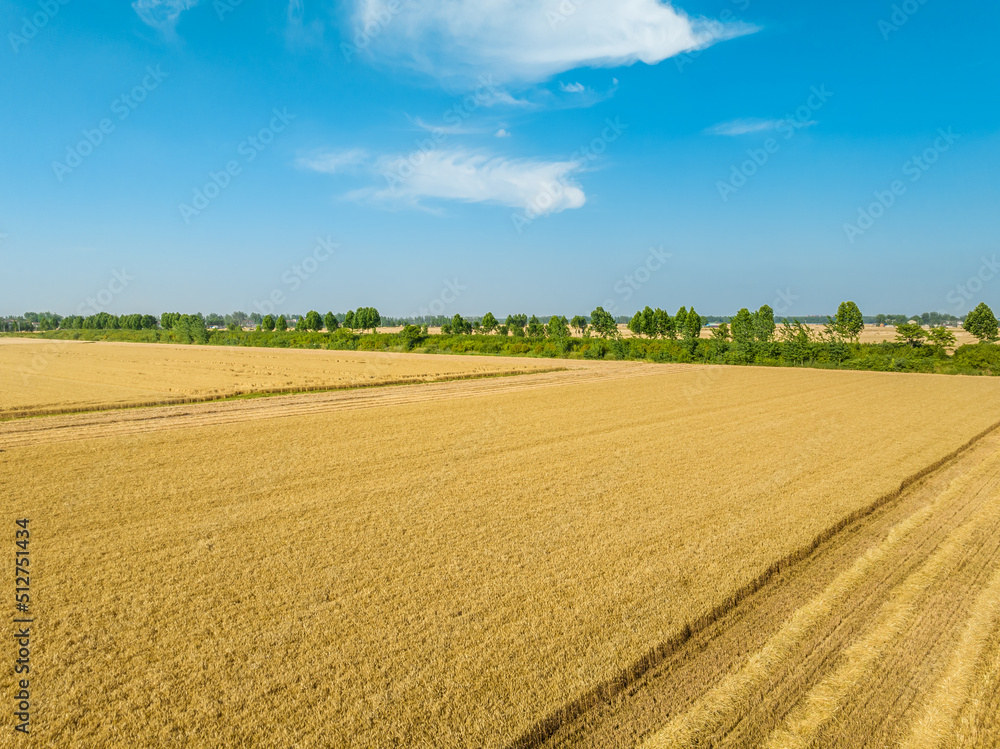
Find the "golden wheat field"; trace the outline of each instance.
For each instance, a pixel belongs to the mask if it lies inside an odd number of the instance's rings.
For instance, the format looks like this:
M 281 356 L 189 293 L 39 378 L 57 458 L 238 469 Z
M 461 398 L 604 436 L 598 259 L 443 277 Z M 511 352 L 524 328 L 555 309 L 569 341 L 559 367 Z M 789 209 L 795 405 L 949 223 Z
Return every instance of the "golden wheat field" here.
M 0 485 L 4 486 L 4 524 L 28 516 L 32 529 L 32 594 L 38 634 L 32 652 L 33 746 L 371 747 L 996 746 L 1000 661 L 1000 438 L 988 431 L 1000 421 L 1000 380 L 984 378 L 578 361 L 562 372 L 13 420 L 0 423 Z M 241 376 L 206 374 L 219 361 L 252 368 L 242 352 L 184 349 L 155 381 L 177 387 L 242 387 Z M 314 352 L 260 352 L 277 382 L 302 365 L 315 378 L 325 375 Z M 400 359 L 399 372 L 467 373 L 461 358 Z M 106 365 L 92 364 L 90 402 L 117 396 Z M 147 350 L 129 347 L 122 382 L 142 382 Z M 370 355 L 354 354 L 344 368 L 365 367 Z M 517 360 L 473 360 L 476 365 L 519 366 Z M 16 745 L 8 729 L 0 746 Z
M 371 352 L 259 349 L 175 345 L 62 341 L 34 341 L 16 338 L 0 338 L 0 418 L 117 406 L 142 405 L 211 399 L 243 394 L 343 388 L 552 369 L 555 365 L 529 360 L 505 360 L 466 356 L 440 357 Z

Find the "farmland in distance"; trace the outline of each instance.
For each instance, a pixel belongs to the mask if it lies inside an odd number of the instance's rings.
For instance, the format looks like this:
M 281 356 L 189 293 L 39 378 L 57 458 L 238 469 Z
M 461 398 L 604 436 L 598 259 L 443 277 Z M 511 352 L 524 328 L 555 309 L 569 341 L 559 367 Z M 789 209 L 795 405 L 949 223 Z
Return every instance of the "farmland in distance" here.
M 373 352 L 253 349 L 175 345 L 62 341 L 41 342 L 18 338 L 0 338 L 0 418 L 107 408 L 216 399 L 235 395 L 345 388 L 506 374 L 555 368 L 553 363 L 480 357 L 441 357 Z

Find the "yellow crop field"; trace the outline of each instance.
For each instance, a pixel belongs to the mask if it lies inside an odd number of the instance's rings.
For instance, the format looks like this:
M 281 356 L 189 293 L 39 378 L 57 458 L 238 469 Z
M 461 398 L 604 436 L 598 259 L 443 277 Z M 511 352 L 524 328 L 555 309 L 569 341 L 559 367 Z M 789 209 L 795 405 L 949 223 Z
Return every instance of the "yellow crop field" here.
M 864 732 L 911 745 L 997 746 L 1000 441 L 988 431 L 1000 421 L 1000 381 L 990 378 L 597 362 L 545 374 L 0 422 L 0 469 L 5 523 L 31 518 L 33 597 L 40 635 L 31 653 L 38 746 L 488 747 L 581 746 L 862 746 Z M 7 694 L 13 676 L 5 669 L 0 686 Z M 207 351 L 208 362 L 230 352 Z
M 559 365 L 529 360 L 507 360 L 470 356 L 450 357 L 342 351 L 288 350 L 148 344 L 60 341 L 34 341 L 3 337 L 0 341 L 0 418 L 106 407 L 201 400 L 240 394 L 364 386 L 551 369 Z

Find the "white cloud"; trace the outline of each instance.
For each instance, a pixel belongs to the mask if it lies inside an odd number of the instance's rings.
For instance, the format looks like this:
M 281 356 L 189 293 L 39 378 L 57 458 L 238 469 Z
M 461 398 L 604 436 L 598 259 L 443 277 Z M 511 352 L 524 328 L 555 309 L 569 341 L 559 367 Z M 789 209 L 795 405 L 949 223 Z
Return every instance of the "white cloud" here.
M 342 173 L 364 164 L 369 158 L 368 153 L 363 149 L 356 148 L 342 151 L 319 151 L 307 156 L 300 157 L 296 162 L 299 166 L 310 170 L 328 174 Z
M 714 135 L 735 136 L 764 132 L 790 126 L 796 128 L 810 127 L 819 123 L 815 120 L 811 121 L 789 120 L 779 119 L 775 120 L 755 119 L 737 119 L 732 121 L 721 123 L 710 128 L 707 132 Z
M 171 29 L 182 12 L 198 5 L 198 0 L 135 0 L 132 4 L 133 9 L 145 23 L 153 27 L 163 29 Z
M 475 127 L 466 125 L 436 124 L 429 123 L 419 117 L 411 117 L 410 120 L 417 128 L 434 134 L 439 136 L 468 135 L 481 135 L 491 133 L 493 128 L 485 126 L 477 126 Z
M 584 191 L 571 177 L 582 168 L 580 164 L 571 161 L 559 162 L 525 159 L 512 159 L 459 150 L 449 151 L 440 150 L 404 157 L 384 157 L 378 160 L 375 171 L 387 186 L 354 191 L 347 197 L 392 206 L 424 207 L 421 202 L 427 199 L 476 203 L 490 203 L 527 210 L 537 216 L 551 214 L 582 207 L 587 200 Z
M 496 132 L 495 137 L 502 138 L 506 138 L 511 136 L 510 132 L 503 128 L 501 128 Z
M 287 19 L 286 38 L 290 44 L 295 44 L 303 46 L 313 46 L 321 43 L 324 35 L 325 28 L 323 22 L 317 19 L 307 24 L 305 18 L 304 0 L 289 0 L 287 12 Z
M 570 84 L 566 84 L 561 82 L 560 84 L 560 88 L 563 92 L 570 93 L 581 93 L 585 91 L 585 87 L 580 83 L 578 82 Z
M 640 62 L 654 64 L 685 51 L 706 47 L 718 41 L 755 31 L 755 27 L 740 23 L 725 24 L 707 19 L 694 19 L 661 0 L 431 0 L 401 5 L 398 0 L 355 0 L 355 25 L 379 31 L 371 36 L 370 49 L 375 59 L 390 63 L 399 62 L 444 80 L 472 86 L 479 75 L 492 74 L 503 82 L 537 83 L 574 68 L 622 66 Z

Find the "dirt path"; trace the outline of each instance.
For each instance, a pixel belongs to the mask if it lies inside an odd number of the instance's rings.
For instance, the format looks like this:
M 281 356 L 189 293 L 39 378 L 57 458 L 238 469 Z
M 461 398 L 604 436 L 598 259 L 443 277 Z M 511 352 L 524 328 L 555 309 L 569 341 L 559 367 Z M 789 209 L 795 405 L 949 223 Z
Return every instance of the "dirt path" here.
M 690 371 L 698 366 L 621 362 L 573 363 L 563 371 L 512 374 L 508 376 L 406 385 L 386 386 L 202 403 L 113 410 L 28 418 L 0 422 L 0 449 L 39 444 L 48 444 L 109 436 L 118 436 L 206 425 L 278 418 L 308 414 L 363 409 L 425 401 L 476 397 L 569 385 L 663 374 L 673 370 Z
M 835 536 L 810 557 L 782 573 L 711 626 L 693 636 L 636 681 L 607 691 L 618 693 L 563 725 L 544 742 L 525 737 L 518 746 L 571 747 L 745 747 L 1000 746 L 1000 725 L 996 716 L 1000 654 L 1000 438 L 995 431 L 954 461 L 905 491 L 899 498 Z

